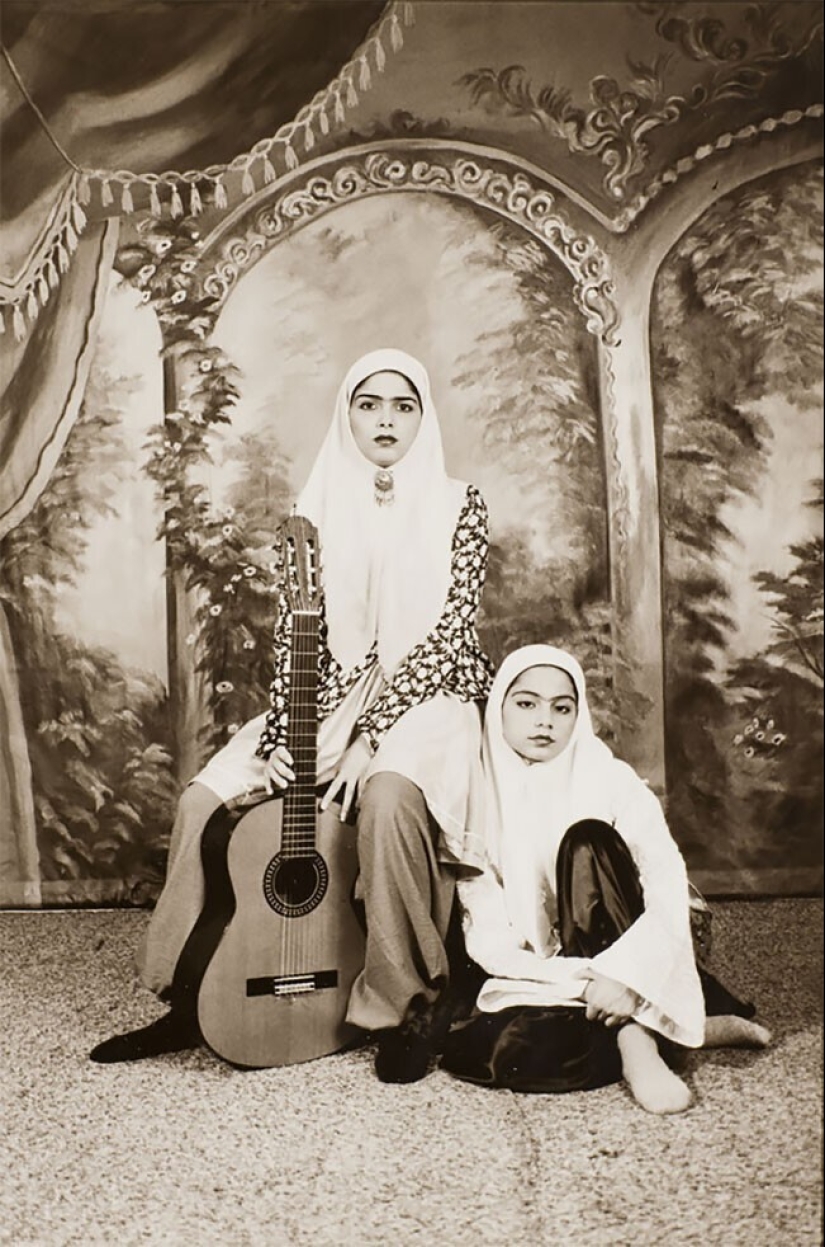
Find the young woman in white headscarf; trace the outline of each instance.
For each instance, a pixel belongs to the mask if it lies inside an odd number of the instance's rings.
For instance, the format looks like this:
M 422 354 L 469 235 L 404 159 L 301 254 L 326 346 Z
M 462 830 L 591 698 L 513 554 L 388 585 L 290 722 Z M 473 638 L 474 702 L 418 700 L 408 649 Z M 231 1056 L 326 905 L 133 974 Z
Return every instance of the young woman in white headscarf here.
M 509 654 L 496 675 L 486 707 L 483 746 L 486 805 L 486 867 L 481 874 L 458 883 L 466 945 L 481 984 L 473 1013 L 448 1036 L 441 1067 L 468 1081 L 520 1091 L 557 1092 L 588 1089 L 625 1079 L 636 1100 L 651 1113 L 679 1113 L 691 1104 L 691 1091 L 662 1058 L 678 1047 L 768 1043 L 768 1031 L 749 1020 L 754 1006 L 739 1002 L 707 972 L 697 970 L 691 931 L 687 871 L 656 796 L 630 766 L 617 759 L 593 731 L 582 670 L 572 655 L 548 645 L 532 645 Z
M 324 604 L 319 663 L 318 781 L 327 786 L 323 806 L 340 799 L 343 818 L 357 807 L 359 894 L 366 912 L 366 964 L 352 989 L 347 1021 L 379 1037 L 375 1071 L 383 1081 L 413 1081 L 425 1075 L 445 1024 L 442 1004 L 449 973 L 445 946 L 457 867 L 478 868 L 484 859 L 483 836 L 473 814 L 479 783 L 480 711 L 493 672 L 478 643 L 475 621 L 485 574 L 488 542 L 486 505 L 475 487 L 448 477 L 427 373 L 419 362 L 399 350 L 379 350 L 359 359 L 343 380 L 327 434 L 294 509 L 318 527 Z M 203 906 L 204 886 L 199 847 L 207 821 L 260 800 L 295 779 L 286 743 L 291 615 L 282 599 L 278 616 L 269 712 L 244 726 L 185 790 L 173 833 L 167 875 L 139 960 L 143 981 L 173 1008 L 151 1027 L 98 1044 L 91 1057 L 100 1062 L 131 1060 L 198 1044 L 193 984 L 175 982 L 181 953 Z

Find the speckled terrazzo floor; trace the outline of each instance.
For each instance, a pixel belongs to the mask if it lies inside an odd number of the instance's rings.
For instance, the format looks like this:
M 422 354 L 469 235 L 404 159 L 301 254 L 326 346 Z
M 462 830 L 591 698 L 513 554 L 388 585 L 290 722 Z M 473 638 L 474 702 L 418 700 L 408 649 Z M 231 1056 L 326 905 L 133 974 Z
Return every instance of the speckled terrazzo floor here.
M 161 1008 L 133 979 L 132 952 L 149 915 L 139 912 L 0 913 L 0 989 L 4 1158 L 0 1163 L 0 1242 L 18 1247 L 87 1244 L 271 1247 L 351 1247 L 412 1244 L 589 1247 L 702 1244 L 706 1247 L 805 1247 L 822 1242 L 822 903 L 813 899 L 714 904 L 714 967 L 724 980 L 758 1002 L 760 1019 L 775 1031 L 775 1045 L 765 1052 L 717 1051 L 690 1055 L 687 1072 L 698 1102 L 682 1117 L 653 1118 L 635 1106 L 621 1086 L 559 1097 L 519 1096 L 461 1085 L 439 1071 L 412 1087 L 386 1087 L 375 1081 L 369 1048 L 282 1070 L 236 1072 L 202 1049 L 129 1066 L 99 1067 L 86 1059 L 97 1039 L 152 1019 Z

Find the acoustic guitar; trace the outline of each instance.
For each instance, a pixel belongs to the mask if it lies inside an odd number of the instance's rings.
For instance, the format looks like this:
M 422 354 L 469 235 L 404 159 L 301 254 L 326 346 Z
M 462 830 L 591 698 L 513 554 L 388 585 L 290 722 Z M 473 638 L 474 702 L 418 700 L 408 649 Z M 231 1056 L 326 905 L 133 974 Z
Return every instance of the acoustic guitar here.
M 351 987 L 364 962 L 364 937 L 351 901 L 357 870 L 355 828 L 340 820 L 335 805 L 321 814 L 316 793 L 319 602 L 319 548 L 317 532 L 309 520 L 293 515 L 280 529 L 284 592 L 292 613 L 287 743 L 296 778 L 283 795 L 260 803 L 239 819 L 227 843 L 226 862 L 235 907 L 203 976 L 198 996 L 198 1017 L 204 1039 L 219 1056 L 240 1067 L 269 1067 L 298 1063 L 338 1051 L 359 1033 L 344 1021 Z

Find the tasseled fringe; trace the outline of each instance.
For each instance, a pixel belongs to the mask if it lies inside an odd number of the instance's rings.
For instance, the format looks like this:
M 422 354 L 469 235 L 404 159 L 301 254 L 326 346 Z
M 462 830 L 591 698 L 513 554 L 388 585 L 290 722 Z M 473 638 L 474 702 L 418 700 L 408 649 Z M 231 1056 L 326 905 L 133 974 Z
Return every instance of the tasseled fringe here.
M 382 44 L 379 38 L 374 39 L 376 66 L 379 72 L 383 72 L 386 65 L 386 55 Z
M 170 212 L 173 217 L 178 217 L 183 215 L 183 205 L 179 188 L 177 183 L 173 183 L 170 206 Z
M 295 144 L 300 141 L 304 153 L 314 151 L 318 135 L 329 136 L 332 126 L 345 124 L 347 110 L 358 108 L 359 95 L 373 86 L 373 71 L 381 73 L 386 69 L 388 48 L 397 53 L 404 45 L 404 29 L 415 23 L 414 4 L 409 0 L 395 0 L 371 37 L 323 93 L 319 94 L 310 106 L 270 138 L 259 141 L 251 151 L 237 157 L 231 165 L 214 167 L 202 172 L 148 174 L 76 168 L 67 207 L 54 233 L 46 259 L 20 302 L 6 305 L 7 315 L 0 309 L 0 334 L 10 326 L 18 340 L 26 335 L 26 318 L 33 322 L 59 285 L 61 275 L 69 271 L 71 254 L 76 251 L 88 220 L 84 207 L 92 201 L 92 182 L 98 182 L 100 205 L 107 209 L 115 203 L 114 182 L 120 201 L 115 210 L 127 215 L 135 212 L 134 187 L 148 188 L 148 212 L 155 218 L 163 217 L 167 199 L 170 217 L 196 216 L 203 212 L 201 185 L 207 185 L 214 208 L 225 211 L 230 203 L 225 179 L 241 168 L 241 190 L 244 197 L 254 194 L 257 188 L 253 165 L 256 160 L 262 161 L 258 181 L 269 186 L 279 179 L 273 149 L 279 143 L 286 170 L 293 173 L 301 165 Z

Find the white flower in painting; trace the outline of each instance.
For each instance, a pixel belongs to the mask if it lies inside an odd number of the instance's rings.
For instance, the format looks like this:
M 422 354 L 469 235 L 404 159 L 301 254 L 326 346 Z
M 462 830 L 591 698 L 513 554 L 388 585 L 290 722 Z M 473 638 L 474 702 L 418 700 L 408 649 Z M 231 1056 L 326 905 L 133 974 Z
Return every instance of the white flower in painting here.
M 786 735 L 780 732 L 775 734 L 772 739 L 772 744 L 777 745 L 781 745 L 786 739 Z
M 185 639 L 185 644 L 188 646 L 193 646 L 196 642 L 197 638 L 195 633 L 189 633 Z
M 255 577 L 257 569 L 253 566 L 246 566 L 243 570 L 243 575 L 248 578 Z
M 224 695 L 233 691 L 234 685 L 229 680 L 219 681 L 216 686 L 216 690 L 219 694 Z
M 189 259 L 182 262 L 180 266 L 181 271 L 187 274 L 191 273 L 195 270 L 196 264 L 194 260 Z
M 220 604 L 215 604 L 209 607 L 209 614 L 214 617 L 220 615 L 222 608 Z
M 754 757 L 755 751 L 752 746 L 748 746 L 744 751 L 745 757 L 750 758 Z
M 733 743 L 736 747 L 742 743 L 744 738 L 741 733 L 734 736 Z
M 240 725 L 235 723 L 229 725 L 227 730 L 229 735 L 231 736 L 235 734 L 239 731 Z
M 227 524 L 222 527 L 222 532 L 223 536 L 228 538 L 231 537 L 234 531 L 233 526 L 229 524 Z
M 172 295 L 170 300 L 172 304 L 179 304 L 185 301 L 186 297 L 186 293 L 184 290 L 178 289 Z
M 212 369 L 213 365 L 210 359 L 207 358 L 202 360 L 199 365 L 199 370 L 203 373 L 209 373 Z

